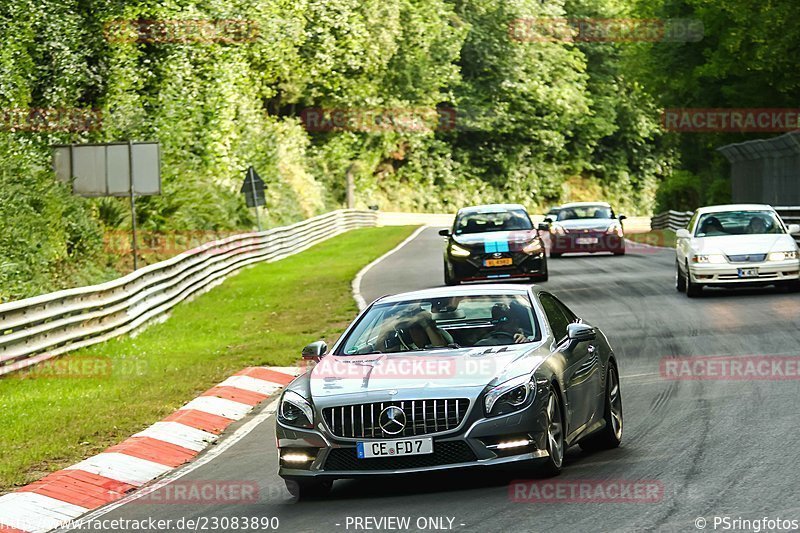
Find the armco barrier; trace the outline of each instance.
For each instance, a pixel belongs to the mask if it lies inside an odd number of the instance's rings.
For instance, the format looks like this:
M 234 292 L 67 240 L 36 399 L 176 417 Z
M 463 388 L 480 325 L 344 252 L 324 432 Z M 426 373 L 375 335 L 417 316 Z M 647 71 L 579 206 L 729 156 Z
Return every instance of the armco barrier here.
M 209 288 L 241 268 L 256 262 L 277 260 L 302 251 L 313 245 L 351 229 L 376 226 L 378 214 L 371 211 L 339 210 L 312 218 L 289 226 L 274 228 L 267 231 L 238 235 L 207 243 L 162 262 L 147 266 L 116 280 L 99 285 L 65 290 L 0 305 L 0 376 L 29 366 L 63 353 L 100 342 L 128 332 L 164 314 L 177 304 L 199 291 Z
M 685 212 L 671 210 L 664 213 L 657 214 L 651 218 L 650 227 L 653 230 L 670 229 L 674 231 L 681 228 L 685 228 L 693 212 L 689 211 Z

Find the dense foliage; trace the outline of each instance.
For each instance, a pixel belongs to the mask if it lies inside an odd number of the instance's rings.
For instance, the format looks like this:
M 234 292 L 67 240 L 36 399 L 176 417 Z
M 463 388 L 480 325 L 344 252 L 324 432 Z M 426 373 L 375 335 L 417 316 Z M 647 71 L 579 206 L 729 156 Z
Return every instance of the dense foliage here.
M 638 0 L 637 10 L 644 16 L 671 18 L 691 18 L 703 24 L 703 39 L 696 42 L 674 43 L 655 43 L 639 47 L 630 54 L 629 71 L 640 78 L 648 91 L 657 97 L 659 106 L 667 108 L 797 108 L 797 96 L 800 89 L 800 72 L 793 66 L 795 54 L 800 37 L 800 29 L 795 22 L 800 11 L 800 4 L 794 0 L 772 0 L 768 2 L 752 0 L 720 1 L 696 0 Z M 668 141 L 681 157 L 676 165 L 695 175 L 690 179 L 680 176 L 664 185 L 674 192 L 680 187 L 684 188 L 683 197 L 692 197 L 694 189 L 700 193 L 688 208 L 703 204 L 729 201 L 728 163 L 715 149 L 725 144 L 772 136 L 768 133 L 720 133 L 669 134 Z M 658 203 L 657 209 L 671 208 L 669 204 Z
M 162 146 L 163 195 L 139 200 L 139 223 L 146 231 L 231 230 L 252 227 L 255 220 L 238 192 L 246 167 L 253 164 L 267 183 L 268 225 L 284 223 L 344 205 L 347 173 L 354 176 L 357 206 L 377 205 L 383 209 L 452 211 L 461 204 L 509 200 L 540 210 L 560 201 L 604 196 L 629 215 L 652 211 L 658 185 L 664 181 L 663 204 L 670 203 L 669 191 L 685 186 L 692 190 L 673 193 L 690 204 L 725 195 L 724 168 L 712 150 L 732 136 L 662 133 L 659 122 L 660 106 L 792 106 L 800 77 L 790 65 L 797 29 L 791 25 L 796 8 L 792 0 L 716 2 L 701 0 L 551 0 L 254 0 L 182 0 L 125 2 L 121 0 L 0 0 L 0 106 L 4 113 L 0 126 L 0 301 L 113 275 L 102 244 L 104 231 L 129 228 L 128 205 L 123 199 L 75 199 L 50 171 L 50 144 L 156 139 Z M 509 30 L 517 20 L 565 17 L 695 17 L 705 22 L 705 37 L 701 42 L 676 43 L 577 42 L 515 38 Z M 427 120 L 423 127 L 346 127 L 320 132 L 308 127 L 308 109 L 347 110 L 356 115 L 378 114 L 383 121 L 399 113 L 455 117 L 447 128 Z M 7 110 L 74 108 L 102 111 L 102 127 L 81 131 L 43 131 L 17 124 Z M 160 21 L 179 34 L 138 31 L 127 21 Z M 229 19 L 244 22 L 237 28 L 209 34 L 187 22 L 206 21 L 218 29 Z M 675 167 L 691 171 L 669 179 Z

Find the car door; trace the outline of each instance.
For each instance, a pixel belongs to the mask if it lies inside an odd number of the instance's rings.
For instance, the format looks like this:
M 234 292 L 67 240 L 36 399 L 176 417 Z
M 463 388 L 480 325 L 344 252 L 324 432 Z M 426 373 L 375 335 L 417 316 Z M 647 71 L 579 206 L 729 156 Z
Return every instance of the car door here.
M 676 242 L 676 260 L 679 266 L 684 271 L 691 245 L 691 238 L 678 238 Z M 698 216 L 697 212 L 695 212 L 689 221 L 686 228 L 691 234 Z
M 550 324 L 557 344 L 555 350 L 561 353 L 567 361 L 564 379 L 566 390 L 564 391 L 567 401 L 566 411 L 568 415 L 567 426 L 567 436 L 586 426 L 598 412 L 598 397 L 601 381 L 601 366 L 596 341 L 570 342 L 566 340 L 567 324 L 579 320 L 567 307 L 551 294 L 543 292 L 540 296 L 540 301 Z

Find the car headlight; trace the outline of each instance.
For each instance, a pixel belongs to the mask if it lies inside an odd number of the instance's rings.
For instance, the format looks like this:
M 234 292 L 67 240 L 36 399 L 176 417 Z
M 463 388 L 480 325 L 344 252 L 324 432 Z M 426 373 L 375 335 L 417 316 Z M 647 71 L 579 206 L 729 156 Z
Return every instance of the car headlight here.
M 623 231 L 621 225 L 617 223 L 614 223 L 609 226 L 606 233 L 609 234 L 614 234 L 620 237 L 624 236 L 623 235 Z
M 459 257 L 467 257 L 471 254 L 470 250 L 464 248 L 456 244 L 451 244 L 450 248 L 450 252 L 452 256 Z
M 692 263 L 709 264 L 722 264 L 727 262 L 726 258 L 721 254 L 705 254 L 701 255 L 696 255 L 692 257 Z
M 563 235 L 567 233 L 564 227 L 558 224 L 552 224 L 550 229 L 551 233 L 553 233 L 559 235 Z
M 278 419 L 283 423 L 291 426 L 309 428 L 313 427 L 313 411 L 309 402 L 299 394 L 290 390 L 286 390 L 281 399 L 278 414 Z
M 509 413 L 524 408 L 532 402 L 535 395 L 535 386 L 530 375 L 523 375 L 505 382 L 494 387 L 487 392 L 484 399 L 485 403 L 485 411 L 487 416 L 494 416 Z
M 781 261 L 786 260 L 797 259 L 798 257 L 797 250 L 794 251 L 772 252 L 768 254 L 768 261 Z
M 540 239 L 536 239 L 524 246 L 522 249 L 523 252 L 529 255 L 534 255 L 539 254 L 543 252 L 543 248 Z

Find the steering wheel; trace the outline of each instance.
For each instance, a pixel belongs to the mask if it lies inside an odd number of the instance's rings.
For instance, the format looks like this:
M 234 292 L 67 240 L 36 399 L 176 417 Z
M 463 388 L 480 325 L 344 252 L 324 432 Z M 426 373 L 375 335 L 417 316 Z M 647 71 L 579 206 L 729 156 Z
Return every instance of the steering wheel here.
M 489 337 L 497 337 L 503 335 L 510 339 L 513 343 L 515 340 L 515 333 L 504 331 L 495 331 L 491 333 Z

